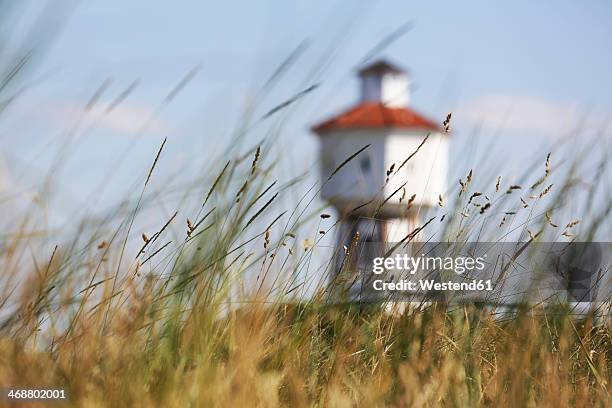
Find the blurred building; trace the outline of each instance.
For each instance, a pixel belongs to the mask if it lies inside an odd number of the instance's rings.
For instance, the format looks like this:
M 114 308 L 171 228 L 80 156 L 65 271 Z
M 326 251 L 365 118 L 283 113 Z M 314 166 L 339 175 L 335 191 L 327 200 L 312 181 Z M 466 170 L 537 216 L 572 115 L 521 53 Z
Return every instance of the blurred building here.
M 440 193 L 446 190 L 449 147 L 448 137 L 439 124 L 414 110 L 410 104 L 410 78 L 406 71 L 391 63 L 381 60 L 363 67 L 358 71 L 360 99 L 355 105 L 313 127 L 320 140 L 320 148 L 322 184 L 322 198 L 331 204 L 338 212 L 340 220 L 337 239 L 338 253 L 349 247 L 358 233 L 360 242 L 399 242 L 421 224 L 428 209 L 437 205 Z M 370 146 L 336 171 L 349 157 L 367 145 Z

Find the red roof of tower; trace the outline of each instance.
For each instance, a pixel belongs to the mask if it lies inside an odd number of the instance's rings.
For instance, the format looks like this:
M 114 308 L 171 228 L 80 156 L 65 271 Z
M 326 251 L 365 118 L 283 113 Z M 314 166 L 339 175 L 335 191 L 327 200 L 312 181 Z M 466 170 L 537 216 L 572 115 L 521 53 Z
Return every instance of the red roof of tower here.
M 393 128 L 439 130 L 440 126 L 435 122 L 408 108 L 388 107 L 382 103 L 372 102 L 363 102 L 338 115 L 313 126 L 312 130 L 317 133 L 323 133 L 330 130 L 368 128 Z

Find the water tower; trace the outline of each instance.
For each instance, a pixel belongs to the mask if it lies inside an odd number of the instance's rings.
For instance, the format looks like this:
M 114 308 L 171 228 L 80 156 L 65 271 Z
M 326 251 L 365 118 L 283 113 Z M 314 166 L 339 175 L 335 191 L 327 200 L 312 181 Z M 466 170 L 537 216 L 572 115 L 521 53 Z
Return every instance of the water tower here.
M 349 247 L 357 232 L 361 241 L 386 242 L 398 242 L 422 223 L 428 209 L 438 205 L 439 194 L 446 192 L 449 141 L 440 124 L 418 113 L 410 107 L 409 78 L 405 71 L 393 64 L 382 60 L 367 65 L 358 71 L 360 94 L 359 102 L 341 113 L 314 126 L 313 130 L 319 137 L 322 168 L 322 198 L 331 204 L 338 212 L 341 222 L 338 232 L 338 253 L 345 246 Z M 368 144 L 371 145 L 328 180 L 333 171 L 350 156 Z M 427 140 L 413 157 L 406 161 L 417 149 L 428 135 Z

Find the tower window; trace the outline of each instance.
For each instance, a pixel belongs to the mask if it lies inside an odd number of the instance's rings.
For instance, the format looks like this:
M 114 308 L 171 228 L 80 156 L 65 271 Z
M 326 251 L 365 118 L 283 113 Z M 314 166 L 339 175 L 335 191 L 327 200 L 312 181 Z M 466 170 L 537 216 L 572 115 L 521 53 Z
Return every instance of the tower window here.
M 369 172 L 371 168 L 371 164 L 369 156 L 365 156 L 365 157 L 361 159 L 360 163 L 360 167 L 363 173 L 367 173 Z

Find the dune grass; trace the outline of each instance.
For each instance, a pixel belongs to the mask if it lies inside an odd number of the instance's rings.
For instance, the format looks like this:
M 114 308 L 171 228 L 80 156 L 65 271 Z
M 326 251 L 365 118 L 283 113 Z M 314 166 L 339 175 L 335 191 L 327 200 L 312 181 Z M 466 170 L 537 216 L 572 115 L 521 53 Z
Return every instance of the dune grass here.
M 40 257 L 27 269 L 22 256 L 30 244 L 32 226 L 24 219 L 20 233 L 4 236 L 2 243 L 3 286 L 0 349 L 0 387 L 63 388 L 68 394 L 65 406 L 473 406 L 607 406 L 611 388 L 612 352 L 609 325 L 590 315 L 572 319 L 570 309 L 561 305 L 534 313 L 532 307 L 519 308 L 512 318 L 500 319 L 487 306 L 435 303 L 420 309 L 391 310 L 380 305 L 341 303 L 331 293 L 326 275 L 311 277 L 310 258 L 321 235 L 302 241 L 296 234 L 301 224 L 321 214 L 304 195 L 299 206 L 285 210 L 276 200 L 294 185 L 269 180 L 274 163 L 266 163 L 266 150 L 258 146 L 211 172 L 193 217 L 181 220 L 175 212 L 152 232 L 133 231 L 135 219 L 148 201 L 147 184 L 163 161 L 163 143 L 147 173 L 141 193 L 110 218 L 85 220 L 73 237 L 58 244 L 44 261 Z M 454 236 L 469 223 L 460 213 L 478 197 L 468 190 L 472 175 L 460 184 L 456 209 L 445 208 L 448 236 Z M 507 205 L 492 199 L 486 211 L 477 210 L 473 219 Z M 517 201 L 511 186 L 499 199 Z M 553 218 L 541 216 L 532 222 L 543 226 Z M 319 222 L 331 221 L 325 213 Z M 498 183 L 490 189 L 502 190 Z

